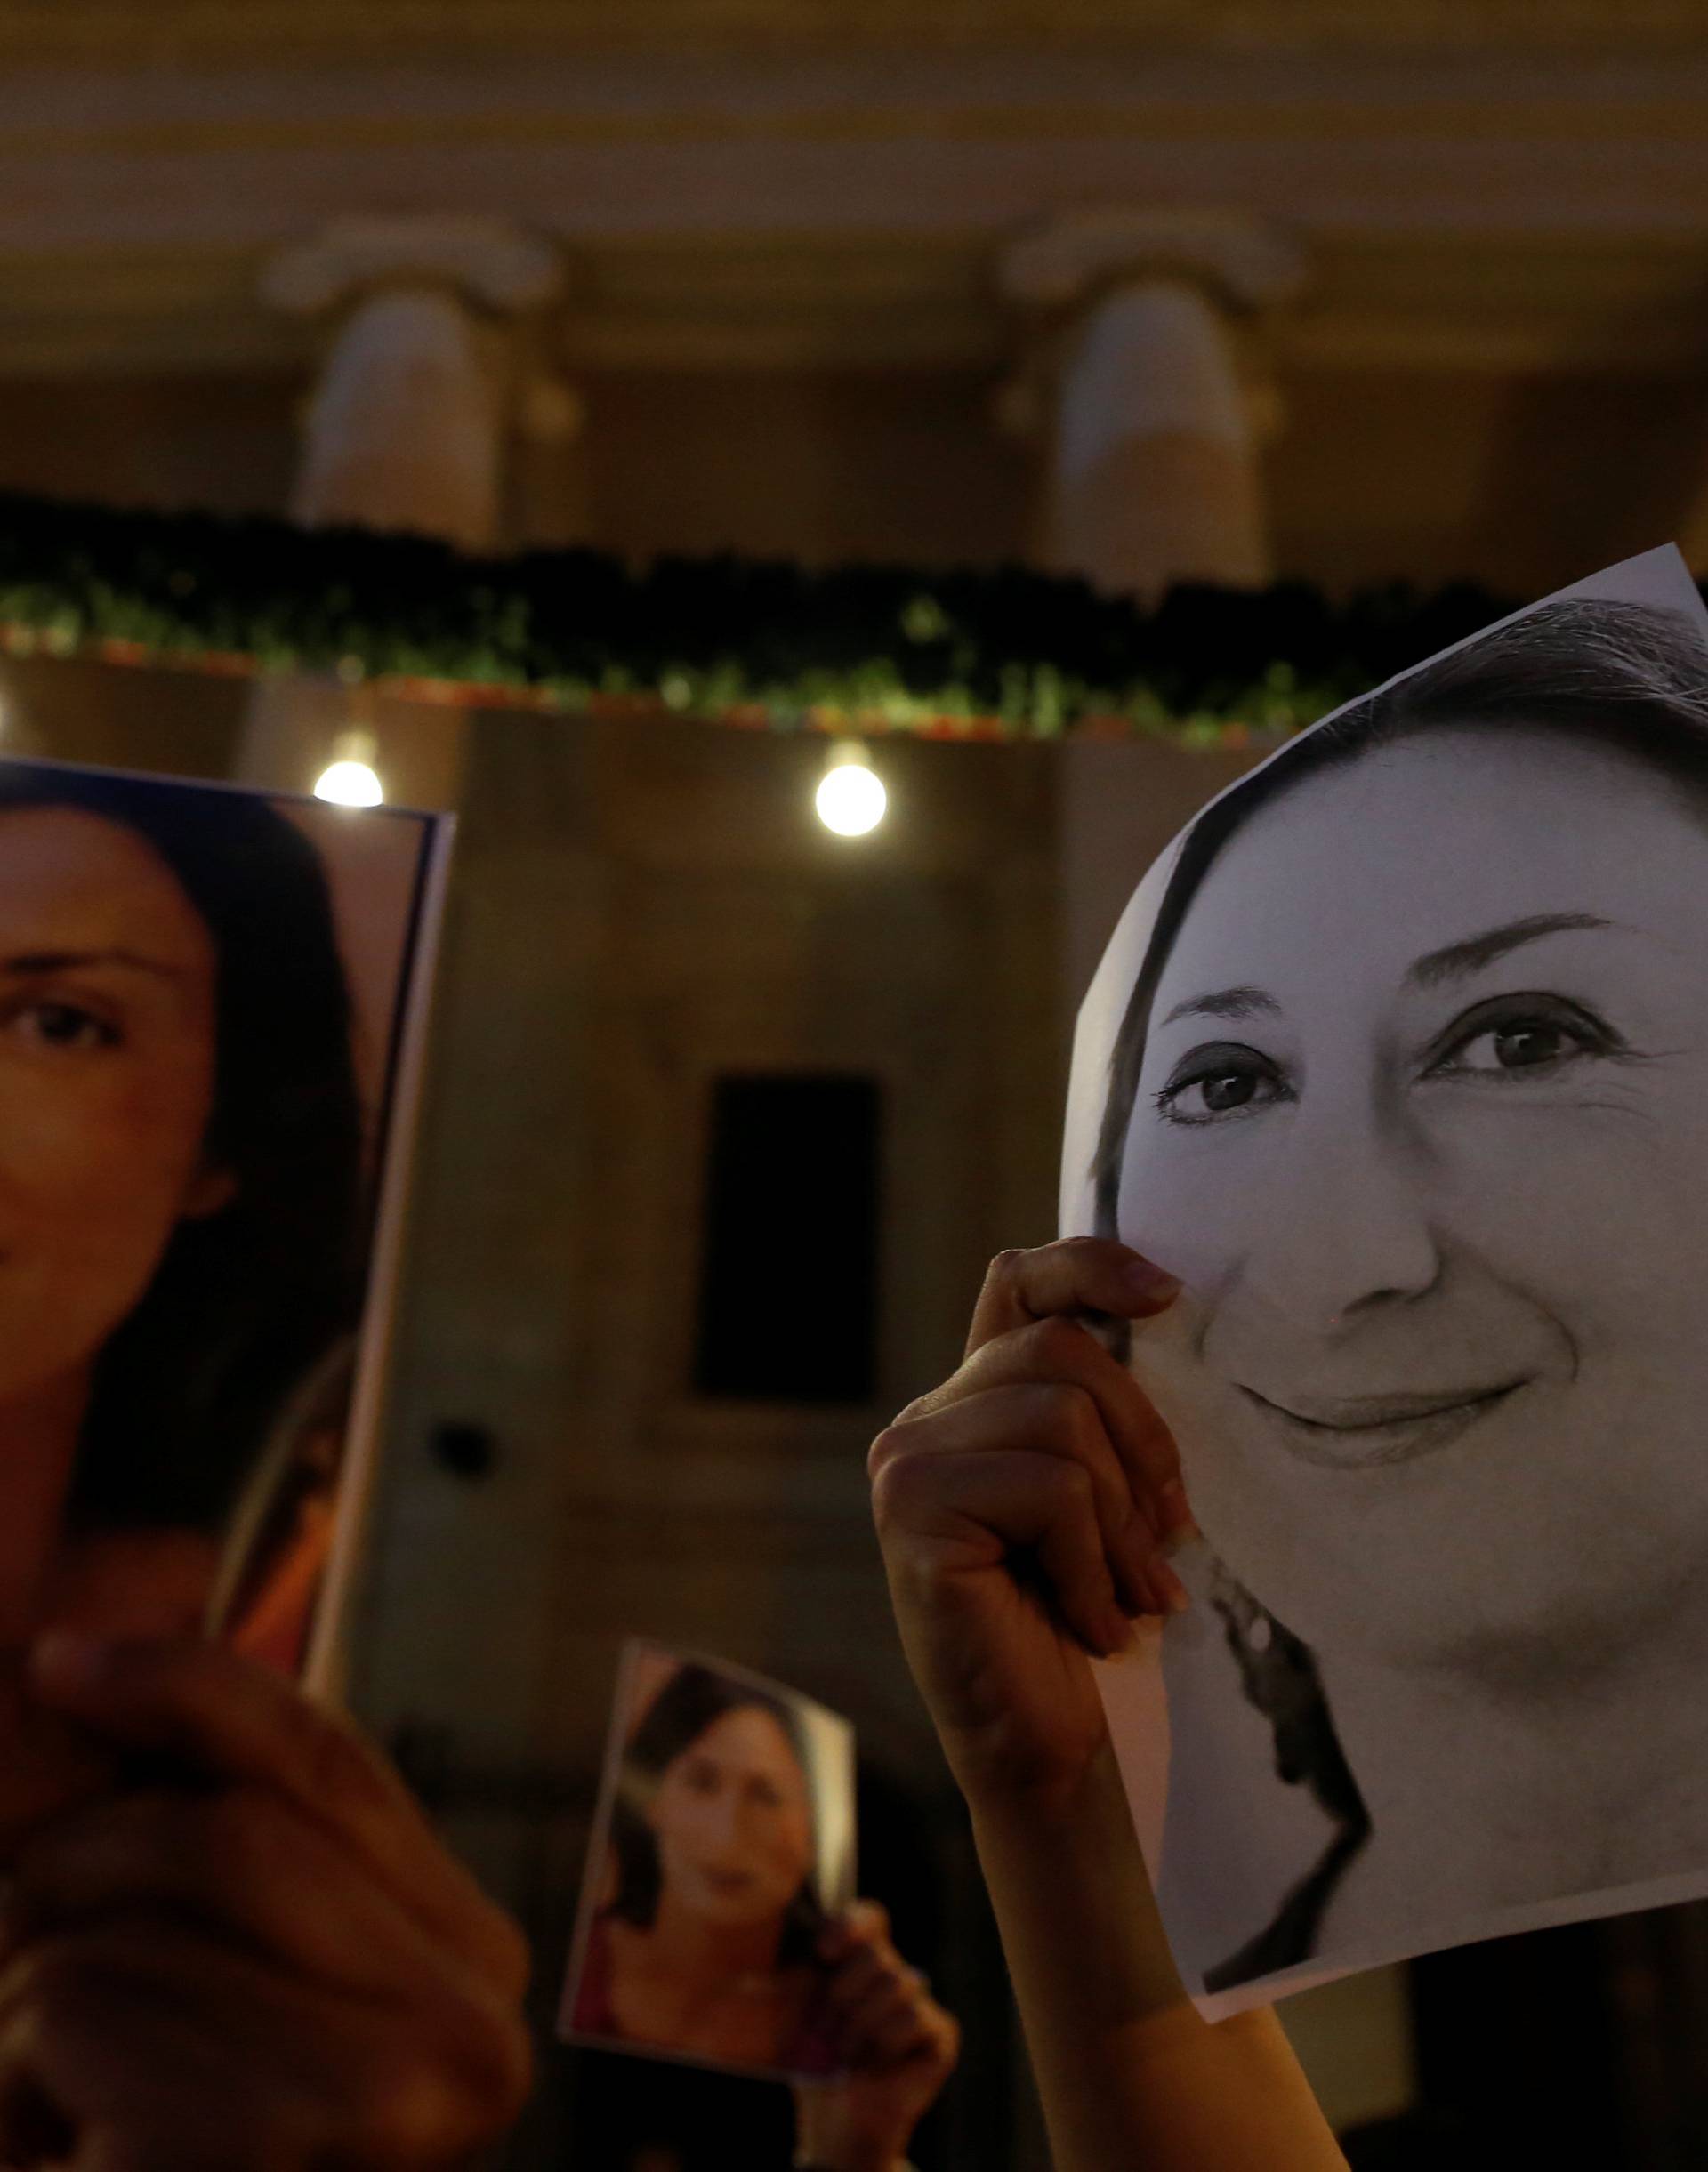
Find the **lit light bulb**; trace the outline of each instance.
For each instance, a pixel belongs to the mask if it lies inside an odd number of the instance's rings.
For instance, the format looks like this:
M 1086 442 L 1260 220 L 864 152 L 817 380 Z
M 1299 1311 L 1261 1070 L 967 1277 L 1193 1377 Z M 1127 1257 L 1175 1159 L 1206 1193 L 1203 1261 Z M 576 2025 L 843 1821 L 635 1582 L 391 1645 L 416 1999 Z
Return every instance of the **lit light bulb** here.
M 314 784 L 314 795 L 331 803 L 350 807 L 369 807 L 383 804 L 384 795 L 381 781 L 373 763 L 377 749 L 372 735 L 363 730 L 342 733 L 334 744 L 333 759 Z
M 869 833 L 882 819 L 888 804 L 885 785 L 870 767 L 864 744 L 856 740 L 843 740 L 833 749 L 815 797 L 816 812 L 825 826 L 839 835 L 853 837 Z

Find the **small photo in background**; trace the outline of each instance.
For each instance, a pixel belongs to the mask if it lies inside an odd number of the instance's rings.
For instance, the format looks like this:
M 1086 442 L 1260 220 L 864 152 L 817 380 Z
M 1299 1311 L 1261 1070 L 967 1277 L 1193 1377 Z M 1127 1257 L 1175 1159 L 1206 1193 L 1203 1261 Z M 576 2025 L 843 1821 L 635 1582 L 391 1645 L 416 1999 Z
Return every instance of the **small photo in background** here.
M 724 1662 L 632 1640 L 623 1654 L 581 1901 L 559 2021 L 565 2039 L 776 2079 L 821 2079 L 840 2064 L 818 1943 L 826 1920 L 847 1911 L 855 1895 L 855 1741 L 850 1723 L 789 1688 Z

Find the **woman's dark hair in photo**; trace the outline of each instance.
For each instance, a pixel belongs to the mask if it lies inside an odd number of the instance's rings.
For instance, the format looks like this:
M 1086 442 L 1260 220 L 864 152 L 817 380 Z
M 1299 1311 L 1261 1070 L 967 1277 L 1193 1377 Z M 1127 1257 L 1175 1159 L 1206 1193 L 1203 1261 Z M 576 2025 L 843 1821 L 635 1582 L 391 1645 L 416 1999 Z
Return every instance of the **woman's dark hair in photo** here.
M 1097 1234 L 1116 1235 L 1122 1173 L 1156 991 L 1194 898 L 1223 849 L 1255 816 L 1307 784 L 1375 752 L 1446 728 L 1528 729 L 1607 748 L 1648 765 L 1677 790 L 1696 817 L 1708 822 L 1708 642 L 1684 612 L 1636 603 L 1571 598 L 1542 607 L 1470 642 L 1358 703 L 1296 742 L 1211 805 L 1188 831 L 1172 870 L 1111 1055 L 1108 1091 L 1092 1169 Z M 1205 1979 L 1218 1990 L 1311 1957 L 1318 1923 L 1341 1873 L 1369 1833 L 1368 1815 L 1340 1746 L 1309 1650 L 1217 1565 L 1214 1597 L 1249 1697 L 1272 1724 L 1280 1777 L 1308 1787 L 1337 1827 L 1328 1854 L 1289 1897 L 1275 1924 Z
M 617 1891 L 605 1911 L 644 1929 L 653 1923 L 663 1886 L 657 1845 L 644 1813 L 669 1766 L 726 1715 L 746 1709 L 758 1709 L 777 1722 L 810 1790 L 810 1761 L 796 1716 L 784 1701 L 694 1661 L 683 1663 L 656 1694 L 624 1751 L 613 1810 L 611 1842 L 616 1861 Z M 818 1937 L 826 1919 L 810 1869 L 786 1911 L 777 1961 L 786 1966 L 816 1959 Z
M 158 1525 L 218 1528 L 294 1387 L 357 1318 L 364 1220 L 364 1132 L 352 1054 L 350 1006 L 326 875 L 311 841 L 269 802 L 248 793 L 67 768 L 0 765 L 0 814 L 71 810 L 132 831 L 165 863 L 205 925 L 216 952 L 216 1071 L 205 1158 L 232 1176 L 233 1197 L 214 1215 L 180 1223 L 145 1295 L 99 1356 L 74 1479 L 70 1517 L 81 1529 Z

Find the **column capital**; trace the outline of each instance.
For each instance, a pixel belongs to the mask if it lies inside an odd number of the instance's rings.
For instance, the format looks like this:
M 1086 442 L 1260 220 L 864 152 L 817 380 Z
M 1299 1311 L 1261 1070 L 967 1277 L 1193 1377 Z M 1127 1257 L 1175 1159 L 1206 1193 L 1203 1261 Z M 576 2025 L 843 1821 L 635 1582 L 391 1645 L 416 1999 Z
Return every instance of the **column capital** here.
M 509 316 L 543 306 L 560 294 L 565 273 L 561 255 L 548 241 L 506 222 L 481 217 L 444 216 L 349 217 L 331 221 L 316 236 L 282 250 L 264 267 L 258 289 L 262 302 L 283 313 L 307 316 L 326 314 L 377 291 L 417 286 L 452 291 L 485 311 Z
M 1226 308 L 1242 313 L 1255 313 L 1290 300 L 1303 284 L 1306 260 L 1289 236 L 1262 221 L 1238 213 L 1111 205 L 1066 212 L 1011 241 L 998 267 L 1001 291 L 1011 302 L 1037 310 L 1070 310 L 1115 289 L 1153 281 L 1192 285 Z

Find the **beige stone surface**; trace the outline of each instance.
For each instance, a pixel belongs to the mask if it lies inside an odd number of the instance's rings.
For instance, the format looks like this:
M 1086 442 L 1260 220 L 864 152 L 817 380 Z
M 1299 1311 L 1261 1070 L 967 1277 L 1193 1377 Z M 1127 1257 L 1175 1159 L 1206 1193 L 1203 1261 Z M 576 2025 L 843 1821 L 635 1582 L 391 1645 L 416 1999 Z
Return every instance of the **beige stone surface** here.
M 359 11 L 326 0 L 164 0 L 142 15 L 114 0 L 6 0 L 0 11 L 0 39 L 28 53 L 75 52 L 117 44 L 134 52 L 294 47 L 350 52 L 400 39 L 460 48 L 510 40 L 559 46 L 643 46 L 653 40 L 743 39 L 794 44 L 964 43 L 973 39 L 1100 37 L 1132 44 L 1145 40 L 1268 45 L 1341 38 L 1430 45 L 1532 44 L 1540 31 L 1557 42 L 1622 44 L 1634 36 L 1698 45 L 1705 36 L 1700 12 L 1689 0 L 1552 0 L 1545 12 L 1530 0 L 1269 0 L 1260 8 L 1240 0 L 633 0 L 618 13 L 599 0 L 487 0 L 477 15 L 456 0 L 370 0 Z

